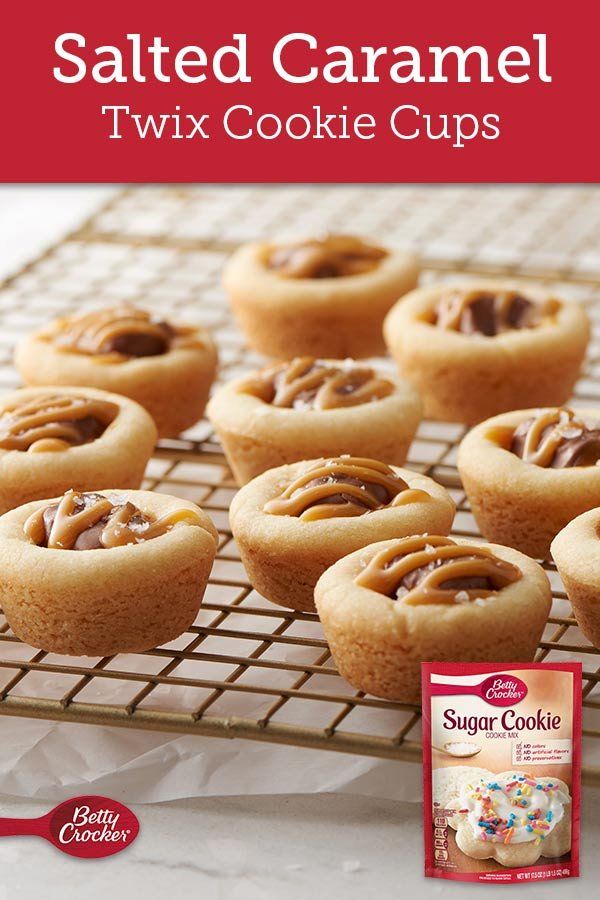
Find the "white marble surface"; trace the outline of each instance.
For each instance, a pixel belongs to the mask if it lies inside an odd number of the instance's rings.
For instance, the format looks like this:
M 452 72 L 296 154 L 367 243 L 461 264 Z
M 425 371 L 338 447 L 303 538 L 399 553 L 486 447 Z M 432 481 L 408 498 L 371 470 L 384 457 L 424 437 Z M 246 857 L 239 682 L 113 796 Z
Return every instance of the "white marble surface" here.
M 91 900 L 142 897 L 147 900 L 187 896 L 207 900 L 362 900 L 369 896 L 392 900 L 396 898 L 442 897 L 452 899 L 489 896 L 490 886 L 425 880 L 422 875 L 421 809 L 419 805 L 327 794 L 314 796 L 238 797 L 204 799 L 133 807 L 142 825 L 137 841 L 120 855 L 99 861 L 76 861 L 36 838 L 5 838 L 0 841 L 0 900 L 41 897 L 46 900 Z M 584 874 L 581 880 L 507 887 L 511 895 L 536 900 L 596 897 L 600 862 L 595 850 L 600 832 L 591 826 L 599 796 L 594 804 L 587 802 L 584 808 Z M 43 814 L 47 807 L 30 801 L 0 800 L 2 815 L 31 816 Z
M 205 900 L 308 900 L 317 897 L 329 900 L 360 900 L 371 895 L 384 898 L 431 896 L 478 896 L 489 887 L 427 881 L 422 876 L 421 810 L 418 805 L 361 797 L 325 794 L 234 797 L 188 800 L 134 807 L 142 826 L 137 842 L 122 855 L 101 861 L 77 861 L 34 838 L 5 838 L 0 841 L 0 899 L 90 900 L 144 896 L 145 900 L 188 895 Z M 73 227 L 107 196 L 111 189 L 80 187 L 0 187 L 0 278 L 5 277 Z M 600 839 L 596 810 L 600 795 L 588 792 L 584 809 L 583 878 L 578 881 L 512 887 L 511 891 L 535 900 L 552 897 L 596 897 L 600 866 L 600 854 L 594 851 Z M 48 810 L 49 804 L 0 796 L 0 815 L 37 817 Z M 4 720 L 3 727 L 15 727 L 11 720 Z

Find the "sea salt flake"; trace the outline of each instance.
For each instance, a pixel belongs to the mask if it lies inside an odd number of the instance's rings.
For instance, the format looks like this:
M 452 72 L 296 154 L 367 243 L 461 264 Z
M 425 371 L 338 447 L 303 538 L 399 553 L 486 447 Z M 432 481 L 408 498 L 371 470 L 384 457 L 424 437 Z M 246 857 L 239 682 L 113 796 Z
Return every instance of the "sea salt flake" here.
M 354 873 L 358 871 L 362 868 L 360 861 L 356 860 L 345 860 L 342 864 L 342 870 L 346 873 Z

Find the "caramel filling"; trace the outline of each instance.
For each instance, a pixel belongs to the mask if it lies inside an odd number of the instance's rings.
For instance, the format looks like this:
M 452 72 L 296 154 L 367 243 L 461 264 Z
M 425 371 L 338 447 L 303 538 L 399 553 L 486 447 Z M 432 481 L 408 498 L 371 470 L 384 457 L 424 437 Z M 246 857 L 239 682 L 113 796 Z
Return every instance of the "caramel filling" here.
M 267 258 L 268 267 L 277 271 L 282 276 L 299 279 L 305 278 L 312 279 L 333 278 L 367 273 L 375 269 L 388 254 L 381 248 L 368 244 L 356 237 L 340 235 L 331 235 L 321 239 L 316 239 L 273 247 Z
M 266 503 L 263 510 L 267 513 L 297 517 L 305 522 L 337 517 L 355 517 L 383 508 L 420 500 L 430 500 L 429 494 L 420 490 L 413 490 L 385 464 L 372 460 L 347 456 L 326 460 L 306 468 L 283 492 L 280 496 Z
M 92 442 L 102 435 L 118 413 L 118 407 L 113 403 L 91 398 L 63 395 L 47 395 L 22 402 L 8 408 L 0 415 L 0 449 L 34 452 L 54 452 L 67 450 L 71 447 Z
M 309 357 L 301 357 L 268 369 L 248 381 L 243 389 L 276 407 L 321 410 L 360 405 L 384 398 L 394 391 L 393 382 L 378 376 L 371 367 L 355 365 L 351 362 L 335 364 Z
M 37 510 L 24 523 L 24 533 L 34 544 L 52 549 L 75 550 L 107 549 L 134 543 L 140 543 L 161 536 L 179 525 L 200 525 L 200 520 L 192 510 L 184 509 L 176 510 L 155 520 L 143 513 L 131 502 L 113 503 L 109 498 L 99 494 L 77 492 L 70 489 L 58 503 Z
M 365 568 L 355 579 L 356 584 L 362 586 L 409 605 L 466 603 L 485 599 L 518 580 L 523 575 L 517 567 L 497 557 L 485 547 L 458 545 L 451 538 L 423 535 L 403 539 L 376 554 Z
M 59 320 L 44 337 L 53 341 L 61 350 L 100 357 L 105 361 L 121 361 L 128 358 L 137 358 L 161 355 L 177 347 L 194 347 L 203 346 L 195 327 L 175 326 L 168 322 L 154 318 L 150 313 L 131 306 L 121 306 Z
M 440 299 L 435 312 L 435 324 L 441 328 L 460 332 L 467 335 L 479 334 L 488 337 L 492 337 L 506 331 L 535 328 L 545 319 L 557 313 L 558 301 L 535 302 L 514 291 L 456 290 L 445 295 Z
M 600 461 L 600 422 L 584 422 L 569 408 L 543 409 L 534 417 L 524 421 L 515 429 L 504 426 L 491 427 L 487 434 L 488 438 L 518 456 L 526 462 L 543 467 L 554 468 L 564 468 L 584 466 L 596 466 Z

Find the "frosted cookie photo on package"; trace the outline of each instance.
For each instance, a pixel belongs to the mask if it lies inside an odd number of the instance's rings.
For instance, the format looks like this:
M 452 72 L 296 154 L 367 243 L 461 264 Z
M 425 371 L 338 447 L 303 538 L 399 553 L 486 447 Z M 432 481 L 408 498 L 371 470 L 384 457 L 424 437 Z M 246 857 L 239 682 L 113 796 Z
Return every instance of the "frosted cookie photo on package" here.
M 423 663 L 422 668 L 425 876 L 459 881 L 509 883 L 535 882 L 579 876 L 580 763 L 581 745 L 581 663 L 541 664 Z

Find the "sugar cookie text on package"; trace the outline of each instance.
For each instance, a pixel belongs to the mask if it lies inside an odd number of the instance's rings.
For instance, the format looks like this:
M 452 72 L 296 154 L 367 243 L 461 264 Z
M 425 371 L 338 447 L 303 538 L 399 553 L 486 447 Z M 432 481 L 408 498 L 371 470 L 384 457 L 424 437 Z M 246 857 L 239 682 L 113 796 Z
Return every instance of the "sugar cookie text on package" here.
M 443 715 L 443 727 L 448 730 L 459 730 L 473 736 L 481 732 L 491 732 L 499 730 L 508 731 L 548 731 L 559 730 L 561 723 L 561 716 L 539 708 L 535 714 L 526 716 L 520 715 L 513 709 L 509 708 L 501 715 L 482 716 L 472 715 L 460 715 L 453 709 L 445 709 Z

